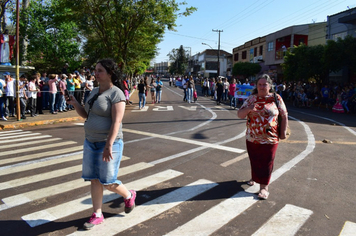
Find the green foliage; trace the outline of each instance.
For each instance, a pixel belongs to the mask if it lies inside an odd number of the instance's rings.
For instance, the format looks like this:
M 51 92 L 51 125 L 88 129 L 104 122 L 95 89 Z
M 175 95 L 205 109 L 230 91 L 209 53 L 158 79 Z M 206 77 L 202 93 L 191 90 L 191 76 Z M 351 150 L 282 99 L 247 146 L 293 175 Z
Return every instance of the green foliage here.
M 166 56 L 169 56 L 169 59 L 171 63 L 169 68 L 169 72 L 172 74 L 184 75 L 186 71 L 187 65 L 188 67 L 189 54 L 184 48 L 182 44 L 178 49 L 174 49 Z
M 354 52 L 356 51 L 356 39 L 348 35 L 345 39 L 338 39 L 337 41 L 329 40 L 326 45 L 308 46 L 304 45 L 296 46 L 288 50 L 284 58 L 284 62 L 282 65 L 285 80 L 294 81 L 314 79 L 320 84 L 326 82 L 328 78 L 328 74 L 331 72 L 336 72 L 346 67 L 347 67 L 351 73 L 356 71 L 356 56 Z
M 81 59 L 79 47 L 80 45 L 80 39 L 77 32 L 77 26 L 75 22 L 66 19 L 66 13 L 68 9 L 59 6 L 56 1 L 44 3 L 42 0 L 32 0 L 26 10 L 21 11 L 20 22 L 20 34 L 25 35 L 28 43 L 27 49 L 27 53 L 23 59 L 27 65 L 35 67 L 37 71 L 49 71 L 58 72 L 67 61 L 69 63 L 71 70 L 77 68 L 81 63 Z
M 185 5 L 186 3 L 178 3 L 174 0 L 108 0 L 104 1 L 92 0 L 59 0 L 60 4 L 71 8 L 71 11 L 67 12 L 67 17 L 77 22 L 81 33 L 86 39 L 84 46 L 85 56 L 88 61 L 95 63 L 98 59 L 107 57 L 115 59 L 120 66 L 122 73 L 132 73 L 135 71 L 142 71 L 142 69 L 135 69 L 136 64 L 139 68 L 155 57 L 157 50 L 156 45 L 162 40 L 165 30 L 174 30 L 176 18 L 180 15 L 188 16 L 196 9 L 191 7 L 180 13 L 179 5 Z
M 241 75 L 245 77 L 249 77 L 257 74 L 261 71 L 261 67 L 260 65 L 256 63 L 244 62 L 239 62 L 235 64 L 234 65 L 232 69 L 232 74 L 235 76 Z
M 306 81 L 310 79 L 315 79 L 319 84 L 327 76 L 328 72 L 325 66 L 324 57 L 323 59 L 324 51 L 324 45 L 311 46 L 307 46 L 302 44 L 290 49 L 286 52 L 286 56 L 284 58 L 284 62 L 282 65 L 284 73 L 284 79 L 291 81 L 300 81 L 298 80 Z

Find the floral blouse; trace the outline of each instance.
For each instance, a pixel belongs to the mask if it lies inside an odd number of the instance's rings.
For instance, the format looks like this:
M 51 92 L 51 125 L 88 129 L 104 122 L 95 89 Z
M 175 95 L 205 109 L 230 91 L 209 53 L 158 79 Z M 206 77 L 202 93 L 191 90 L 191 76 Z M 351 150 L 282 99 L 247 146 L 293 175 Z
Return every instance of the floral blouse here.
M 278 144 L 279 140 L 277 128 L 278 124 L 278 116 L 279 112 L 282 116 L 288 116 L 287 110 L 282 98 L 277 93 L 276 95 L 279 102 L 279 105 L 278 109 L 275 100 L 274 95 L 272 94 L 265 97 L 260 97 L 256 94 L 248 97 L 243 104 L 240 109 L 247 107 L 255 103 L 258 103 L 257 111 L 251 111 L 247 116 L 247 123 L 246 139 L 251 142 L 259 144 Z

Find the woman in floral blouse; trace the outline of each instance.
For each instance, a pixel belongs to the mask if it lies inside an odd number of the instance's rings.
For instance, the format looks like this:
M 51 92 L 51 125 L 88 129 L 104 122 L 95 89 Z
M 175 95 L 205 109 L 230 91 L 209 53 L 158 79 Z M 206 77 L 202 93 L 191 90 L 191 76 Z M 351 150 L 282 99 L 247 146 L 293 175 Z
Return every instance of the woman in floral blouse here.
M 268 75 L 264 73 L 256 82 L 256 87 L 253 91 L 251 96 L 248 97 L 237 113 L 238 117 L 242 119 L 247 117 L 246 144 L 251 166 L 252 178 L 246 183 L 251 186 L 256 182 L 260 184 L 260 190 L 258 196 L 261 199 L 267 199 L 269 195 L 268 188 L 273 168 L 275 154 L 279 143 L 279 139 L 285 139 L 288 122 L 288 115 L 287 110 L 282 98 L 277 94 L 274 93 L 272 81 Z M 281 121 L 278 125 L 278 115 L 281 114 Z M 278 126 L 280 126 L 280 134 L 278 131 Z M 276 99 L 278 103 L 278 107 L 276 103 Z

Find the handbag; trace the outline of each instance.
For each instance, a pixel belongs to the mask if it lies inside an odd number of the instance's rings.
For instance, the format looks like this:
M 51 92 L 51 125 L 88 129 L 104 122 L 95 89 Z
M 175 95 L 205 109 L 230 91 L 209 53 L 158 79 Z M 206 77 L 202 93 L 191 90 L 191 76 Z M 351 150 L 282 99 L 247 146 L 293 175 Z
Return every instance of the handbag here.
M 281 128 L 281 124 L 280 126 L 282 119 L 282 118 L 279 112 L 277 120 L 278 125 L 277 123 L 277 130 L 279 136 L 280 134 Z M 277 108 L 278 110 L 279 106 L 279 102 L 277 98 L 276 93 L 274 93 L 274 97 Z

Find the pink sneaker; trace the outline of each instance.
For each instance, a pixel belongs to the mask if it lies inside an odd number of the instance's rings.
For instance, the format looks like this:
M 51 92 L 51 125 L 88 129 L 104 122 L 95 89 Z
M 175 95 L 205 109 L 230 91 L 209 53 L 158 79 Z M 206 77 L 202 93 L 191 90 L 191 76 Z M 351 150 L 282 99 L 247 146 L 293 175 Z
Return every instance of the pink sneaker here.
M 87 230 L 91 229 L 96 225 L 97 225 L 101 224 L 104 220 L 103 214 L 102 213 L 101 217 L 96 217 L 95 213 L 93 213 L 89 220 L 90 221 L 88 221 L 84 224 L 83 229 Z
M 137 191 L 131 190 L 128 191 L 131 193 L 132 197 L 129 199 L 124 199 L 125 205 L 125 213 L 129 213 L 133 210 L 135 206 L 136 192 Z

